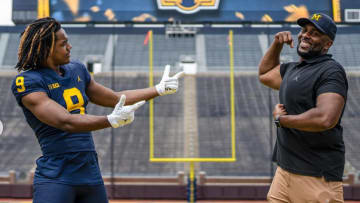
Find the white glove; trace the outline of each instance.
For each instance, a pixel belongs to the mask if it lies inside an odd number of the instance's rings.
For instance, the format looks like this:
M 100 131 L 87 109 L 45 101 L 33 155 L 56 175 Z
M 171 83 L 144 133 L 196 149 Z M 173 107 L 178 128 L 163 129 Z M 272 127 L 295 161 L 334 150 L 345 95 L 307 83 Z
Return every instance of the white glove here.
M 170 69 L 170 65 L 166 65 L 165 68 L 162 78 L 159 84 L 158 83 L 155 87 L 159 95 L 161 96 L 169 94 L 172 94 L 176 92 L 178 88 L 178 79 L 182 77 L 184 74 L 183 70 L 172 77 L 169 77 Z
M 144 104 L 145 104 L 145 101 L 144 100 L 136 103 L 132 105 L 124 106 L 126 98 L 126 96 L 125 95 L 121 95 L 120 101 L 118 102 L 113 111 L 110 115 L 107 115 L 107 118 L 112 127 L 115 128 L 121 127 L 125 125 L 130 124 L 134 119 L 134 111 L 136 110 Z

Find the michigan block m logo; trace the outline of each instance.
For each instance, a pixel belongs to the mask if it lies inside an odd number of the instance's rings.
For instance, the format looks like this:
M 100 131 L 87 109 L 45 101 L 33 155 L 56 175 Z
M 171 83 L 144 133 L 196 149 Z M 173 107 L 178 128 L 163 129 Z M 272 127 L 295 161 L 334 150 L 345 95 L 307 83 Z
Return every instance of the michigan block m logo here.
M 319 21 L 319 20 L 322 16 L 319 14 L 313 14 L 312 18 L 310 19 L 314 20 Z
M 200 10 L 214 10 L 218 9 L 219 1 L 221 0 L 157 0 L 158 8 L 161 10 L 176 10 L 182 13 L 186 14 L 190 14 L 198 12 Z

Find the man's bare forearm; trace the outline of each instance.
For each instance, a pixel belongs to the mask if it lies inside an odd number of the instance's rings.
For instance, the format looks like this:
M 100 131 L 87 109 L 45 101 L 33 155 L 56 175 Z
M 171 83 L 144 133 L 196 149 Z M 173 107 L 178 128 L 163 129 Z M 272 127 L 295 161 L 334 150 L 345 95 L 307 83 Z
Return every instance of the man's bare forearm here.
M 83 114 L 71 114 L 67 116 L 67 119 L 64 119 L 57 127 L 65 131 L 74 133 L 77 132 L 89 132 L 91 131 L 98 130 L 106 128 L 111 127 L 111 126 L 106 116 L 99 116 Z
M 282 50 L 283 46 L 283 44 L 276 43 L 275 41 L 274 41 L 263 57 L 259 65 L 259 75 L 262 75 L 273 69 L 275 67 L 280 64 L 280 54 Z
M 159 96 L 159 95 L 156 90 L 155 87 L 150 87 L 148 88 L 132 90 L 126 90 L 118 92 L 116 92 L 117 95 L 120 99 L 120 97 L 122 94 L 126 95 L 126 105 L 130 105 L 140 101 L 145 100 L 146 101 L 154 98 L 155 97 Z
M 325 114 L 321 113 L 317 108 L 313 108 L 301 114 L 295 115 L 282 115 L 280 118 L 280 122 L 282 127 L 291 128 L 303 131 L 312 132 L 319 132 L 327 130 L 333 127 L 336 122 L 330 121 Z

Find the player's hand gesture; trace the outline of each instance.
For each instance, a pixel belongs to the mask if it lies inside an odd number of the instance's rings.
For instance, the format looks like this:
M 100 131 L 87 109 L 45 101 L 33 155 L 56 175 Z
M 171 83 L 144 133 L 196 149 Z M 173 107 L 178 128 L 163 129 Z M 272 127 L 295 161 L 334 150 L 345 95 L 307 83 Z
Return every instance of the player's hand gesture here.
M 294 42 L 292 37 L 291 32 L 287 31 L 282 31 L 284 32 L 280 32 L 275 35 L 274 39 L 275 43 L 282 44 L 286 43 L 287 44 L 292 48 L 294 48 Z
M 178 73 L 171 77 L 169 76 L 170 70 L 170 65 L 166 65 L 165 68 L 162 78 L 160 82 L 160 83 L 155 86 L 158 93 L 161 96 L 169 94 L 172 94 L 176 92 L 178 88 L 178 79 L 182 77 L 184 74 L 184 72 L 182 71 Z
M 144 104 L 145 104 L 145 101 L 144 100 L 136 103 L 132 105 L 124 106 L 125 104 L 126 97 L 125 95 L 121 95 L 120 101 L 118 102 L 113 111 L 110 115 L 107 115 L 108 120 L 112 127 L 115 128 L 121 127 L 125 125 L 130 124 L 134 119 L 134 114 L 135 110 L 136 110 Z

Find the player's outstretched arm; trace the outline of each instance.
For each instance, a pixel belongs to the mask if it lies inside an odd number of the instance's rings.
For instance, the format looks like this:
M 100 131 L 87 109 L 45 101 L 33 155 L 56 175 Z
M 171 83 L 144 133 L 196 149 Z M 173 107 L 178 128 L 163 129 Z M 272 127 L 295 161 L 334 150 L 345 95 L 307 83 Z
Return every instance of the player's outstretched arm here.
M 265 54 L 260 62 L 258 74 L 260 82 L 269 87 L 275 89 L 279 89 L 281 84 L 282 80 L 280 73 L 280 54 L 282 50 L 284 44 L 288 44 L 292 49 L 294 47 L 291 33 L 288 31 L 283 31 L 285 32 L 280 32 L 275 35 L 273 42 L 270 47 Z
M 33 92 L 22 97 L 22 102 L 24 106 L 34 114 L 37 119 L 46 124 L 53 127 L 69 132 L 85 132 L 97 130 L 109 127 L 119 127 L 131 123 L 134 119 L 134 111 L 144 104 L 145 100 L 136 104 L 129 106 L 124 106 L 126 97 L 124 97 L 117 103 L 119 103 L 111 114 L 107 116 L 99 116 L 84 114 L 72 114 L 68 112 L 65 108 L 48 97 L 46 93 L 42 92 Z
M 176 92 L 178 88 L 178 79 L 184 75 L 184 72 L 180 72 L 170 77 L 169 75 L 170 71 L 170 67 L 168 64 L 165 68 L 161 81 L 156 86 L 142 89 L 129 90 L 119 91 L 121 92 L 116 92 L 98 83 L 92 78 L 87 88 L 86 93 L 90 100 L 92 102 L 99 105 L 109 107 L 114 107 L 117 103 L 122 94 L 126 96 L 126 105 L 130 105 L 143 100 L 149 100 L 155 97 L 170 94 L 172 94 Z
M 115 105 L 119 102 L 121 95 L 125 95 L 126 96 L 126 100 L 125 105 L 131 105 L 137 102 L 144 100 L 148 100 L 158 96 L 158 94 L 155 89 L 155 87 L 146 88 L 142 89 L 131 90 L 127 90 L 119 92 L 116 92 L 111 89 L 104 86 L 98 83 L 92 78 L 87 88 L 86 93 L 91 102 L 101 106 L 108 107 L 115 107 Z

